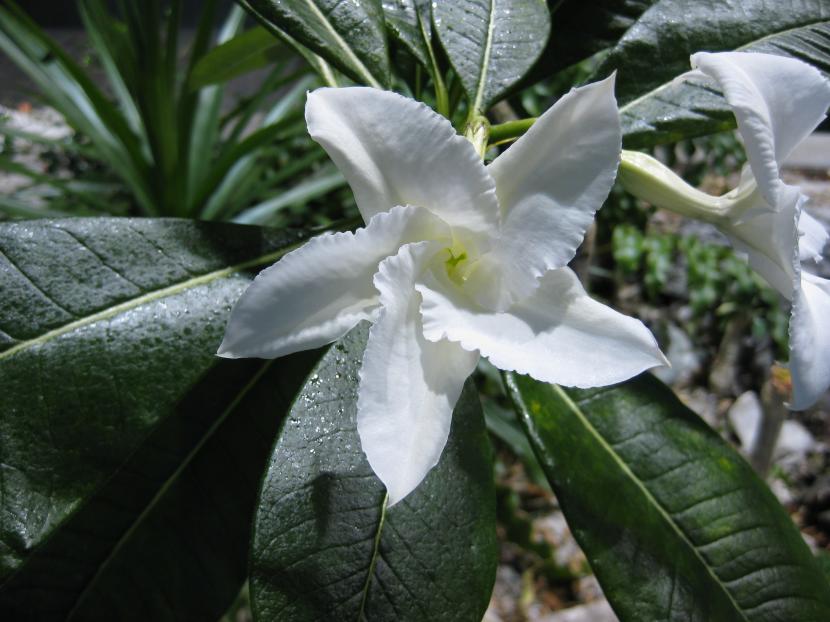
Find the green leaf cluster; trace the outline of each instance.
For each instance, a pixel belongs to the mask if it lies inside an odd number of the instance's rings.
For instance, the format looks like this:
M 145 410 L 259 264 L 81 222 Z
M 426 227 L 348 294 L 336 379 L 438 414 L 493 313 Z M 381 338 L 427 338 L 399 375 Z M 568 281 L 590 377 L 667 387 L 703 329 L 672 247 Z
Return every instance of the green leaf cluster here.
M 101 0 L 82 0 L 77 4 L 92 50 L 92 58 L 104 76 L 107 87 L 101 87 L 90 71 L 71 57 L 13 2 L 0 8 L 0 48 L 32 79 L 47 102 L 62 114 L 81 140 L 57 142 L 0 127 L 8 139 L 20 138 L 74 153 L 100 165 L 108 173 L 103 184 L 83 187 L 17 164 L 9 154 L 0 154 L 0 168 L 29 177 L 34 185 L 50 187 L 49 213 L 55 215 L 114 214 L 112 185 L 129 214 L 148 216 L 175 216 L 263 223 L 271 221 L 286 204 L 273 204 L 273 193 L 296 175 L 320 170 L 308 181 L 291 187 L 294 204 L 304 204 L 346 184 L 333 169 L 318 166 L 324 154 L 306 135 L 302 114 L 305 91 L 316 85 L 316 79 L 263 29 L 243 30 L 245 13 L 237 7 L 219 24 L 216 0 L 206 1 L 191 41 L 184 41 L 180 25 L 183 2 L 116 3 L 114 8 Z M 229 108 L 224 82 L 260 66 L 265 62 L 271 66 L 258 91 Z M 22 200 L 0 203 L 0 214 L 36 216 L 37 210 L 20 210 Z M 181 48 L 187 44 L 188 52 L 183 62 Z M 276 90 L 282 93 L 275 101 L 271 95 Z

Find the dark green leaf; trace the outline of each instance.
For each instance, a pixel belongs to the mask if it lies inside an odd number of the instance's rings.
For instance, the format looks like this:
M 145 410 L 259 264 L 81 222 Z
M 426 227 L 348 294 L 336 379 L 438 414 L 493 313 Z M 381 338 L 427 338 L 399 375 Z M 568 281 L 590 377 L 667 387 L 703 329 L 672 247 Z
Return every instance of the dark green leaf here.
M 0 225 L 0 430 L 3 484 L 0 490 L 0 618 L 7 620 L 216 620 L 236 595 L 246 572 L 247 549 L 258 486 L 279 421 L 315 360 L 314 353 L 273 361 L 222 361 L 214 356 L 230 307 L 253 277 L 250 271 L 273 261 L 298 241 L 298 236 L 250 227 L 169 220 L 77 219 Z
M 830 619 L 830 587 L 788 515 L 747 462 L 649 373 L 621 385 L 593 390 L 564 389 L 510 373 L 507 378 L 508 389 L 573 532 L 587 556 L 611 604 L 622 621 L 667 620 L 713 622 L 797 620 L 818 622 Z
M 427 47 L 427 42 L 431 36 L 431 0 L 383 0 L 382 6 L 390 32 L 416 57 L 419 62 L 427 68 L 431 67 L 430 53 Z
M 689 56 L 698 51 L 752 51 L 778 54 L 802 59 L 830 75 L 830 5 L 824 0 L 747 0 L 740 2 L 724 2 L 720 0 L 702 0 L 692 3 L 681 0 L 662 0 L 652 6 L 623 37 L 598 70 L 598 75 L 606 75 L 617 69 L 617 91 L 624 133 L 624 142 L 627 147 L 640 147 L 728 129 L 735 126 L 735 121 L 722 96 L 707 83 L 697 78 L 693 83 L 672 83 L 673 79 L 689 70 Z
M 530 444 L 514 411 L 501 406 L 492 398 L 482 395 L 481 400 L 487 428 L 490 433 L 507 445 L 510 449 L 523 463 L 528 475 L 533 482 L 540 486 L 547 487 L 547 481 Z
M 327 61 L 360 83 L 378 87 L 389 84 L 391 72 L 381 0 L 367 0 L 359 2 L 344 2 L 340 0 L 297 0 L 290 2 L 279 0 L 244 0 L 243 5 L 250 5 L 258 15 L 323 57 Z
M 456 0 L 452 2 L 436 2 L 433 7 L 433 20 L 440 39 L 464 87 L 472 110 L 484 112 L 528 71 L 544 48 L 550 31 L 550 15 L 544 0 Z
M 211 84 L 222 83 L 249 72 L 268 66 L 287 57 L 286 47 L 264 28 L 257 26 L 238 35 L 211 50 L 197 62 L 190 77 L 189 88 L 198 89 Z
M 468 382 L 455 410 L 450 438 L 439 463 L 415 491 L 399 503 L 384 512 L 385 489 L 366 462 L 355 427 L 358 373 L 368 330 L 360 326 L 333 347 L 313 373 L 287 419 L 276 446 L 262 492 L 254 532 L 251 589 L 255 614 L 259 620 L 363 620 L 372 621 L 453 620 L 479 622 L 489 601 L 496 566 L 495 505 L 491 452 L 474 384 Z
M 647 8 L 659 0 L 595 0 L 588 2 L 581 0 L 565 0 L 561 2 L 554 0 L 548 3 L 556 5 L 551 17 L 552 21 L 551 36 L 545 49 L 537 62 L 522 83 L 528 85 L 542 79 L 551 77 L 556 73 L 603 50 L 613 47 L 625 32 Z
M 595 0 L 589 3 L 582 0 L 564 0 L 553 14 L 553 25 L 555 36 L 552 36 L 546 54 L 550 53 L 552 62 L 563 68 L 613 46 L 647 9 L 659 0 Z

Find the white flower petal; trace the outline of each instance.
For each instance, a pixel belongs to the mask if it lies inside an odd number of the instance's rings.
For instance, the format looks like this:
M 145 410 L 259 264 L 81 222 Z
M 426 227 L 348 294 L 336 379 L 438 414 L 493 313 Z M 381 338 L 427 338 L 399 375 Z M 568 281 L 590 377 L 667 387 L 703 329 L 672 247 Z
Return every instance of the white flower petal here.
M 357 424 L 363 450 L 373 470 L 388 490 L 390 506 L 397 503 L 416 487 L 438 461 L 449 434 L 452 413 L 466 379 L 473 370 L 479 358 L 478 353 L 471 353 L 448 341 L 433 343 L 424 339 L 419 312 L 420 297 L 412 285 L 426 260 L 441 248 L 437 244 L 424 242 L 403 247 L 398 254 L 383 261 L 375 278 L 375 285 L 380 293 L 381 312 L 371 330 L 360 373 Z
M 360 87 L 318 89 L 308 94 L 306 117 L 310 135 L 323 146 L 351 186 L 359 208 L 365 220 L 396 205 L 416 205 L 430 210 L 451 225 L 481 233 L 497 230 L 498 208 L 494 183 L 470 142 L 457 134 L 449 122 L 423 104 L 394 93 Z
M 444 278 L 439 270 L 425 271 L 416 288 L 424 299 L 421 307 L 425 337 L 430 340 L 449 339 L 469 350 L 478 350 L 498 368 L 528 374 L 541 381 L 580 387 L 603 386 L 625 380 L 649 368 L 667 363 L 652 335 L 640 321 L 625 316 L 590 298 L 569 268 L 547 272 L 534 296 L 504 312 L 490 312 L 478 306 Z
M 814 404 L 830 386 L 830 318 L 830 281 L 802 271 L 801 278 L 801 287 L 796 290 L 790 324 L 790 366 L 793 388 L 793 395 L 790 407 L 796 410 L 803 410 Z
M 502 212 L 502 229 L 499 245 L 469 278 L 482 281 L 470 286 L 480 304 L 502 311 L 515 301 L 528 297 L 537 288 L 539 277 L 549 270 L 565 266 L 572 258 L 595 214 L 610 192 L 620 160 L 621 131 L 614 91 L 614 75 L 603 81 L 572 90 L 541 116 L 524 136 L 497 158 L 488 168 L 496 183 L 498 197 Z
M 365 228 L 356 231 L 322 235 L 314 238 L 259 274 L 234 306 L 218 354 L 228 358 L 251 357 L 274 358 L 298 351 L 318 347 L 336 340 L 361 321 L 374 318 L 377 307 L 377 293 L 372 281 L 381 260 L 396 253 L 401 244 L 450 236 L 449 228 L 426 210 L 409 206 L 399 206 L 388 212 L 376 215 Z
M 817 262 L 821 260 L 823 250 L 828 240 L 828 233 L 823 224 L 802 209 L 800 214 L 798 223 L 799 239 L 799 260 L 804 261 L 811 260 Z
M 798 257 L 798 214 L 805 199 L 797 187 L 782 185 L 782 199 L 779 203 L 781 211 L 773 212 L 750 207 L 737 222 L 726 222 L 719 227 L 731 240 L 736 250 L 745 254 L 752 268 L 787 299 L 792 299 L 793 285 L 797 277 L 795 264 Z
M 779 166 L 797 144 L 810 134 L 823 119 L 830 103 L 830 82 L 814 67 L 795 59 L 767 54 L 734 52 L 714 53 L 701 52 L 691 57 L 692 66 L 698 68 L 718 82 L 737 118 L 738 128 L 746 147 L 749 163 L 764 198 L 771 208 L 777 209 L 781 185 Z

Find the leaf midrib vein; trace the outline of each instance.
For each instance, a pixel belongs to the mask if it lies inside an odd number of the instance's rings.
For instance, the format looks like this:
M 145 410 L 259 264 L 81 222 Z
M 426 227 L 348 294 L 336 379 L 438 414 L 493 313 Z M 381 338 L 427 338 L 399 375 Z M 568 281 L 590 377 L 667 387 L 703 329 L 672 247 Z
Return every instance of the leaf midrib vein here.
M 115 543 L 92 577 L 77 597 L 73 606 L 65 618 L 70 620 L 83 602 L 86 595 L 92 588 L 129 539 L 141 525 L 146 517 L 152 512 L 168 491 L 178 480 L 184 471 L 193 461 L 206 444 L 234 411 L 247 394 L 251 391 L 270 368 L 275 359 L 271 359 L 263 362 L 260 368 L 234 398 L 184 458 L 176 469 L 164 482 L 145 507 Z
M 365 615 L 365 608 L 372 579 L 379 554 L 382 532 L 385 525 L 389 494 L 387 491 L 382 499 L 381 512 L 376 533 L 374 538 L 372 555 L 363 588 L 362 592 L 361 601 L 356 622 L 361 622 Z
M 551 385 L 582 423 L 588 431 L 609 454 L 618 465 L 623 473 L 641 490 L 644 495 L 653 505 L 664 519 L 691 550 L 694 555 L 726 596 L 744 621 L 749 622 L 749 619 L 734 598 L 697 549 L 694 544 L 679 527 L 665 508 L 640 480 L 604 438 L 598 432 L 579 407 L 559 385 Z
M 155 301 L 178 294 L 192 288 L 225 278 L 249 268 L 275 261 L 305 242 L 301 241 L 278 250 L 222 269 L 211 272 L 156 290 L 147 293 L 93 313 L 49 331 L 37 337 L 23 341 L 0 353 L 0 362 L 10 358 L 19 352 L 35 346 L 44 344 L 68 333 Z
M 320 21 L 333 38 L 335 42 L 342 50 L 349 60 L 362 75 L 363 79 L 371 86 L 378 89 L 382 89 L 380 83 L 374 78 L 366 67 L 332 25 L 313 0 L 305 0 L 307 5 L 311 11 Z
M 489 68 L 495 25 L 495 6 L 496 0 L 490 0 L 490 12 L 488 18 L 488 28 L 482 60 L 482 70 L 477 89 L 476 97 L 473 108 L 473 114 L 479 114 L 483 100 Z

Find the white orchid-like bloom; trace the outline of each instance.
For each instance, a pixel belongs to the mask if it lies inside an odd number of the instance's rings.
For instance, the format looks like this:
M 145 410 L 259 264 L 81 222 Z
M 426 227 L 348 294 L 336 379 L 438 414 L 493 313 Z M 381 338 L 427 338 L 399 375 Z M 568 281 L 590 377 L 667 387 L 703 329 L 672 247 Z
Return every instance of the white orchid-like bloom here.
M 482 355 L 502 369 L 526 373 L 542 381 L 585 387 L 616 383 L 665 361 L 651 333 L 641 324 L 591 299 L 567 266 L 595 213 L 611 189 L 619 161 L 621 137 L 612 79 L 572 91 L 544 114 L 529 132 L 486 168 L 469 141 L 456 134 L 450 123 L 424 105 L 389 92 L 366 88 L 320 89 L 309 94 L 305 115 L 311 136 L 324 147 L 349 182 L 366 226 L 356 231 L 318 236 L 259 274 L 234 307 L 219 354 L 228 357 L 276 357 L 333 342 L 363 320 L 373 322 L 360 371 L 356 426 L 369 464 L 386 487 L 390 506 L 408 495 L 438 461 L 448 436 L 452 413 L 464 383 Z
M 683 79 L 706 76 L 716 82 L 734 112 L 748 158 L 739 186 L 722 197 L 712 197 L 689 187 L 671 171 L 645 154 L 624 152 L 621 179 L 631 191 L 656 205 L 711 222 L 729 237 L 736 249 L 746 256 L 752 268 L 793 304 L 789 330 L 792 389 L 791 409 L 804 409 L 814 404 L 830 385 L 830 282 L 801 269 L 803 261 L 820 259 L 828 234 L 820 223 L 802 209 L 807 199 L 797 186 L 787 185 L 781 178 L 780 166 L 793 149 L 808 136 L 823 119 L 830 103 L 830 83 L 818 70 L 798 60 L 775 55 L 737 52 L 715 53 L 701 52 L 690 57 L 694 71 L 684 75 Z
M 830 101 L 830 82 L 815 68 L 798 60 L 774 55 L 737 53 L 698 53 L 691 57 L 692 66 L 717 81 L 735 114 L 748 159 L 739 187 L 733 192 L 739 206 L 723 228 L 738 250 L 746 254 L 751 266 L 777 290 L 793 303 L 789 328 L 790 366 L 793 388 L 791 408 L 804 409 L 814 404 L 830 384 L 830 282 L 802 269 L 801 261 L 820 260 L 828 235 L 823 226 L 802 208 L 808 200 L 798 187 L 785 184 L 781 178 L 780 165 L 798 144 L 804 140 L 825 117 Z

